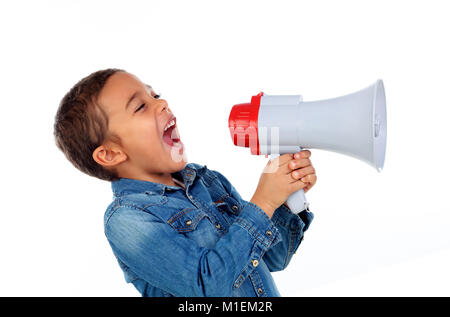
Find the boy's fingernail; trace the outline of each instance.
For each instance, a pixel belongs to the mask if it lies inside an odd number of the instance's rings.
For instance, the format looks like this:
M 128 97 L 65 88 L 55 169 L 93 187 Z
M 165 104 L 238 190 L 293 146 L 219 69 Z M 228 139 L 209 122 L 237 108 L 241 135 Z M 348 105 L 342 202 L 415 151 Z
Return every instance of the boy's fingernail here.
M 301 154 L 297 153 L 293 156 L 298 159 L 300 156 L 300 155 Z

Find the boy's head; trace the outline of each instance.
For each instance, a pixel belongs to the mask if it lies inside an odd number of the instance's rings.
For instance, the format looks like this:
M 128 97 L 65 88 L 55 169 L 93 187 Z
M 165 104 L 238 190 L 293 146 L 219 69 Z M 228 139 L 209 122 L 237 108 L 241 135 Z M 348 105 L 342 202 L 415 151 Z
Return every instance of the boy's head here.
M 160 98 L 150 86 L 142 82 L 135 76 L 120 69 L 105 69 L 93 73 L 82 79 L 65 95 L 60 104 L 55 118 L 54 133 L 56 144 L 75 167 L 87 174 L 104 180 L 113 181 L 121 177 L 141 179 L 151 179 L 153 175 L 158 175 L 174 172 L 183 169 L 187 161 L 183 145 L 179 138 L 178 130 L 176 124 L 166 130 L 175 118 L 170 110 L 166 101 Z

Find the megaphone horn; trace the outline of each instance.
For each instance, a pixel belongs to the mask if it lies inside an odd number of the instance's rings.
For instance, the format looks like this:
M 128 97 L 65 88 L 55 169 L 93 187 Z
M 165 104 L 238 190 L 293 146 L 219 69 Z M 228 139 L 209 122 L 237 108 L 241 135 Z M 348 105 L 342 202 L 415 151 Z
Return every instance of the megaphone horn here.
M 267 95 L 262 92 L 251 98 L 251 102 L 234 105 L 230 113 L 228 122 L 232 139 L 235 145 L 250 148 L 252 154 L 270 154 L 272 159 L 281 154 L 298 152 L 304 148 L 314 148 L 337 152 L 354 157 L 367 163 L 381 171 L 384 165 L 386 148 L 387 126 L 385 92 L 382 80 L 377 80 L 374 84 L 354 93 L 335 98 L 317 101 L 304 102 L 301 95 Z

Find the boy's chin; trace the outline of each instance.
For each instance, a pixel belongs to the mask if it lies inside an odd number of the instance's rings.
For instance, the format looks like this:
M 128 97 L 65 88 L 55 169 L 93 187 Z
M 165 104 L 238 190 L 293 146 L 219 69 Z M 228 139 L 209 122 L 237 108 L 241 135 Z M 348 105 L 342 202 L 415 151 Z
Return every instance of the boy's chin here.
M 167 151 L 170 157 L 173 162 L 181 162 L 186 159 L 185 149 L 184 144 L 180 141 L 178 142 L 172 144 L 174 145 L 169 145 L 166 143 L 164 144 Z
M 173 146 L 168 146 L 169 148 L 170 164 L 180 169 L 184 168 L 184 167 L 187 163 L 187 157 L 184 146 L 180 141 L 180 144 L 176 144 Z

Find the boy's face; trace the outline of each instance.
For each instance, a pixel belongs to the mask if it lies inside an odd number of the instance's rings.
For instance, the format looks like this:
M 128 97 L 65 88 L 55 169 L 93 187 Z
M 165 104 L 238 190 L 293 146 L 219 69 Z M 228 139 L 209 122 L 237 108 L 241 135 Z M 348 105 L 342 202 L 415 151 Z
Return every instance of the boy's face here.
M 109 131 L 120 138 L 120 144 L 114 144 L 115 151 L 103 151 L 104 160 L 111 160 L 104 165 L 115 167 L 121 177 L 132 178 L 138 176 L 151 174 L 170 173 L 183 169 L 187 161 L 183 144 L 180 140 L 175 117 L 170 110 L 167 103 L 164 99 L 159 99 L 155 92 L 150 86 L 143 83 L 134 75 L 124 72 L 118 72 L 109 77 L 98 97 L 98 102 L 105 111 L 109 120 Z M 165 131 L 166 126 L 170 126 L 171 121 L 175 119 L 175 125 Z M 97 155 L 94 150 L 94 157 Z

